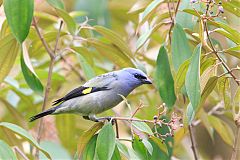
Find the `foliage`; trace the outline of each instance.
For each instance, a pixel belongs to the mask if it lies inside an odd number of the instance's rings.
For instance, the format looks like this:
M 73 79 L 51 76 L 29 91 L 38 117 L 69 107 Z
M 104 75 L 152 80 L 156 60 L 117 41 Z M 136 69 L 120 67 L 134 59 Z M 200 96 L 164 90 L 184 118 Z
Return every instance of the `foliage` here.
M 240 6 L 238 0 L 224 1 L 212 1 L 184 0 L 180 1 L 148 0 L 109 1 L 105 0 L 66 1 L 58 0 L 37 1 L 29 0 L 0 0 L 0 12 L 5 11 L 5 16 L 0 14 L 0 125 L 0 159 L 33 159 L 37 157 L 40 150 L 40 159 L 59 159 L 58 153 L 60 149 L 62 158 L 83 159 L 110 159 L 114 160 L 125 159 L 163 160 L 172 158 L 185 159 L 213 159 L 219 156 L 223 159 L 237 159 L 240 133 L 240 78 L 240 70 L 239 66 L 240 52 L 239 14 Z M 153 86 L 143 86 L 138 88 L 126 98 L 122 97 L 125 101 L 113 109 L 98 116 L 115 115 L 112 119 L 97 123 L 90 122 L 77 115 L 62 115 L 46 117 L 41 125 L 37 122 L 29 123 L 29 117 L 51 106 L 51 102 L 62 96 L 72 89 L 82 84 L 87 80 L 97 75 L 125 67 L 136 67 L 147 73 L 154 81 Z M 193 153 L 189 151 L 192 145 Z

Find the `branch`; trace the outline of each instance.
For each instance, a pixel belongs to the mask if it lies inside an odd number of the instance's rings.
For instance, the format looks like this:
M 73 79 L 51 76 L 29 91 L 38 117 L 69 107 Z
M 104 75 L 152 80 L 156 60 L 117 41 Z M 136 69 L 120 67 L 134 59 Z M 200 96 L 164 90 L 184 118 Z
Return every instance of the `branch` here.
M 240 137 L 240 126 L 237 126 L 237 130 L 235 138 L 235 140 L 232 153 L 231 160 L 236 160 L 237 159 L 238 151 L 240 150 L 239 146 L 240 140 L 239 141 Z
M 57 48 L 60 35 L 60 33 L 62 26 L 62 20 L 60 24 L 60 25 L 56 39 L 56 43 L 53 51 L 49 48 L 47 44 L 39 30 L 37 24 L 35 20 L 35 18 L 33 18 L 34 25 L 38 35 L 40 38 L 51 59 L 50 62 L 49 66 L 48 77 L 45 92 L 42 108 L 41 110 L 43 111 L 45 110 L 48 99 L 49 94 L 51 87 L 51 83 L 52 75 L 55 59 L 56 56 L 55 55 Z M 37 135 L 37 142 L 40 143 L 41 139 L 42 131 L 44 127 L 43 119 L 41 119 L 39 123 L 39 125 Z M 39 150 L 36 150 L 36 154 L 35 155 L 36 159 L 39 159 Z
M 191 140 L 192 147 L 191 147 L 193 152 L 194 158 L 196 160 L 198 160 L 197 152 L 196 147 L 195 140 L 194 136 L 192 132 L 192 127 L 190 124 L 188 127 L 190 136 L 190 140 Z
M 13 149 L 18 153 L 19 153 L 24 160 L 29 160 L 29 158 L 16 146 L 14 146 Z
M 37 24 L 35 17 L 33 17 L 33 25 L 35 28 L 37 33 L 45 48 L 51 59 L 54 59 L 55 58 L 55 54 L 54 53 L 49 47 L 47 43 L 44 38 L 40 32 L 38 27 Z
M 209 7 L 212 2 L 212 0 L 209 0 L 206 6 L 207 6 L 205 13 L 205 15 L 203 17 L 204 30 L 206 34 L 207 38 L 208 42 L 209 40 L 210 47 L 212 50 L 212 51 L 220 62 L 221 62 L 223 66 L 232 77 L 237 84 L 239 86 L 240 86 L 240 82 L 238 81 L 236 76 L 233 74 L 231 70 L 224 61 L 218 54 L 218 53 L 214 47 L 214 46 L 210 38 L 210 37 L 207 25 L 208 17 Z
M 180 3 L 181 0 L 178 0 L 177 5 L 174 12 L 175 13 L 175 17 L 173 17 L 173 15 L 171 13 L 170 5 L 169 0 L 167 4 L 168 6 L 168 11 L 170 16 L 171 22 L 170 28 L 168 34 L 169 40 L 171 45 L 171 40 L 172 42 L 171 37 L 171 33 L 172 29 L 174 26 L 175 21 L 178 10 Z

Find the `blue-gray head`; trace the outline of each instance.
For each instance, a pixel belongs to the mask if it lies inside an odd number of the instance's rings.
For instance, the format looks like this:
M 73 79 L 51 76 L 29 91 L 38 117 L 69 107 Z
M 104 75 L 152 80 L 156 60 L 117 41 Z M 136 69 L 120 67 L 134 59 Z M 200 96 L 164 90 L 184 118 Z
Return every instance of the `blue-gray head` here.
M 119 78 L 120 78 L 126 83 L 130 86 L 135 88 L 136 87 L 137 87 L 143 84 L 152 84 L 151 80 L 150 80 L 144 72 L 138 69 L 132 68 L 125 68 L 119 71 Z

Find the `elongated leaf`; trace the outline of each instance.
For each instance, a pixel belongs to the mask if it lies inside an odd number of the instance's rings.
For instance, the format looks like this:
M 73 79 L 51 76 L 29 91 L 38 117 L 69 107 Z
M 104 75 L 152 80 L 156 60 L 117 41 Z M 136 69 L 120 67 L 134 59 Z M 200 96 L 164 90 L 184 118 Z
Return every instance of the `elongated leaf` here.
M 153 14 L 153 13 L 162 2 L 165 2 L 162 0 L 155 0 L 151 2 L 146 8 L 143 13 L 143 15 L 141 23 L 144 23 L 151 14 Z
M 8 74 L 12 68 L 16 58 L 20 50 L 20 46 L 19 45 L 12 35 L 10 34 L 0 40 L 0 74 L 0 84 Z
M 86 131 L 80 136 L 78 146 L 78 157 L 82 157 L 83 152 L 85 147 L 89 141 L 97 131 L 101 128 L 102 128 L 103 124 L 104 123 L 100 122 L 98 123 L 97 123 L 90 128 L 90 129 Z
M 167 52 L 164 46 L 162 46 L 159 51 L 158 57 L 157 60 L 156 79 L 158 89 L 163 102 L 165 102 L 168 108 L 173 108 L 171 107 L 175 104 L 176 98 L 174 88 L 174 81 L 172 75 L 168 58 Z
M 34 6 L 34 0 L 4 0 L 4 9 L 7 19 L 9 25 L 13 34 L 20 43 L 22 43 L 26 38 L 29 32 L 29 29 L 32 21 Z
M 97 138 L 97 135 L 94 135 L 90 140 L 86 146 L 83 152 L 83 156 L 82 157 L 83 160 L 93 160 L 95 155 L 95 150 Z
M 235 39 L 238 39 L 238 43 L 240 40 L 239 41 L 240 38 L 240 32 L 239 32 L 231 26 L 228 25 L 228 24 L 221 22 L 211 21 L 213 24 L 214 25 L 220 28 L 222 28 L 226 31 L 237 38 Z
M 116 141 L 116 145 L 120 152 L 128 159 L 130 159 L 130 155 L 129 154 L 128 149 L 124 144 L 120 143 L 118 139 Z
M 94 77 L 95 75 L 95 73 L 93 69 L 82 55 L 79 53 L 78 55 L 81 67 L 82 68 L 85 75 L 88 80 Z
M 22 72 L 24 76 L 25 80 L 30 88 L 37 93 L 42 95 L 43 93 L 43 85 L 42 85 L 40 80 L 39 80 L 32 67 L 31 64 L 30 60 L 26 51 L 23 51 L 21 55 L 21 66 Z
M 77 25 L 75 21 L 65 10 L 57 8 L 55 8 L 58 15 L 63 19 L 67 26 L 69 32 L 73 35 L 77 34 L 76 33 L 77 27 Z
M 144 145 L 148 151 L 151 156 L 153 152 L 153 149 L 152 144 L 147 140 L 149 139 L 143 139 L 142 141 Z
M 133 143 L 132 142 L 132 147 L 137 154 L 140 159 L 143 160 L 148 160 L 150 157 L 150 155 L 147 150 L 142 141 L 138 136 L 134 136 Z
M 5 160 L 5 159 L 8 160 L 8 159 L 11 160 L 9 159 L 13 160 L 17 160 L 17 158 L 10 146 L 6 143 L 4 141 L 0 140 L 0 159 Z
M 239 59 L 240 59 L 240 45 L 238 45 L 238 46 L 226 49 L 225 51 L 224 49 L 224 53 L 226 53 L 235 57 Z
M 115 143 L 116 145 L 115 138 L 115 133 L 114 131 L 111 123 L 107 123 L 100 131 L 97 139 L 96 146 L 96 150 L 97 156 L 99 160 L 109 160 L 111 159 L 115 149 Z
M 193 108 L 191 103 L 189 103 L 187 107 L 186 114 L 187 120 L 187 124 L 190 125 L 191 125 L 192 122 L 194 118 L 195 114 L 195 112 L 194 108 Z
M 146 133 L 150 135 L 154 134 L 153 133 L 151 129 L 147 124 L 143 122 L 133 121 L 132 124 L 134 127 L 141 131 Z
M 58 134 L 58 136 L 63 146 L 70 151 L 71 151 L 71 148 L 75 148 L 76 146 L 76 140 L 72 138 L 77 134 L 78 134 L 77 127 L 77 122 L 76 117 L 68 114 L 64 114 L 62 115 L 56 116 L 56 127 Z
M 168 153 L 167 146 L 163 143 L 162 142 L 160 139 L 154 136 L 151 136 L 150 138 L 157 146 L 158 144 L 159 149 L 162 151 L 167 154 Z
M 172 57 L 173 63 L 175 70 L 178 70 L 181 64 L 185 62 L 184 61 L 191 57 L 191 52 L 186 35 L 181 25 L 176 23 L 173 30 L 172 41 Z
M 113 154 L 111 160 L 121 160 L 121 156 L 118 148 L 116 146 Z
M 192 57 L 190 65 L 187 72 L 185 83 L 187 93 L 192 106 L 195 111 L 198 106 L 200 101 L 201 96 L 200 93 L 201 93 L 200 88 L 200 62 L 201 48 L 201 44 L 199 44 L 195 49 Z
M 100 26 L 94 26 L 94 28 L 97 32 L 101 34 L 106 38 L 111 41 L 114 45 L 116 45 L 119 49 L 130 57 L 133 58 L 133 55 L 129 47 L 126 42 L 122 39 L 122 37 L 113 31 L 104 27 Z
M 203 90 L 203 91 L 201 95 L 201 104 L 203 104 L 207 97 L 208 97 L 215 87 L 218 81 L 218 77 L 216 76 L 214 76 L 210 78 L 207 83 L 204 89 Z
M 231 34 L 225 30 L 221 28 L 216 28 L 218 29 L 214 29 L 213 31 L 221 34 L 225 37 L 237 44 L 239 45 L 240 44 L 240 40 L 234 35 Z
M 98 40 L 94 39 L 88 39 L 87 42 L 98 50 L 100 54 L 112 61 L 114 63 L 121 67 L 134 67 L 134 65 L 132 61 L 127 55 L 120 51 L 119 50 L 119 49 L 112 45 L 108 44 L 106 44 Z
M 51 5 L 56 8 L 63 9 L 64 9 L 64 4 L 62 0 L 47 0 L 47 2 Z
M 36 147 L 50 159 L 51 159 L 51 158 L 48 152 L 43 149 L 37 142 L 27 131 L 20 127 L 14 124 L 5 122 L 1 122 L 0 125 L 0 127 L 3 127 L 8 129 L 20 136 L 27 140 Z
M 182 27 L 187 28 L 193 29 L 196 23 L 197 19 L 197 18 L 190 15 L 186 13 L 182 12 L 179 12 L 182 10 L 187 9 L 192 9 L 192 6 L 190 2 L 188 1 L 190 0 L 182 0 L 180 3 L 179 9 L 180 11 L 178 12 L 177 13 L 176 18 L 176 22 L 182 26 Z M 198 9 L 198 6 L 196 5 L 193 7 L 196 9 Z
M 210 115 L 209 114 L 208 119 L 209 121 L 212 126 L 225 142 L 231 146 L 232 146 L 233 142 L 233 137 L 234 137 L 231 129 L 225 122 L 218 118 L 214 116 Z
M 174 84 L 176 92 L 177 93 L 179 93 L 183 85 L 184 85 L 187 72 L 189 66 L 190 60 L 188 59 L 189 60 L 185 60 L 184 63 L 182 63 L 178 70 L 177 74 L 175 78 L 175 86 Z

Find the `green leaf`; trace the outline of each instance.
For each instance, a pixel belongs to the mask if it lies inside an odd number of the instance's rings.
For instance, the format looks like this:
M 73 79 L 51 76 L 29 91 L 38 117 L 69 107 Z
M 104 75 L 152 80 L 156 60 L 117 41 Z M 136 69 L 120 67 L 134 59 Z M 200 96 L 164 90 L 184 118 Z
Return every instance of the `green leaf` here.
M 3 127 L 8 129 L 20 136 L 27 140 L 36 147 L 50 159 L 51 159 L 51 158 L 48 152 L 41 147 L 37 142 L 27 131 L 20 127 L 14 124 L 6 122 L 1 122 L 0 125 L 0 127 Z
M 156 83 L 161 97 L 163 101 L 164 102 L 165 102 L 168 108 L 172 108 L 175 103 L 176 99 L 174 88 L 174 81 L 172 75 L 168 58 L 167 52 L 164 46 L 162 46 L 159 51 L 159 53 L 157 59 L 156 79 Z
M 237 39 L 239 38 L 235 35 L 231 34 L 222 28 L 217 28 L 213 30 L 213 31 L 223 35 L 225 37 L 237 44 L 239 45 L 240 43 L 240 39 Z M 239 32 L 238 34 L 240 34 Z
M 117 147 L 116 146 L 112 157 L 111 160 L 121 160 L 121 157 L 119 151 Z
M 153 133 L 151 129 L 147 124 L 143 122 L 133 121 L 132 124 L 134 127 L 140 131 L 144 132 L 150 135 L 153 135 Z
M 199 103 L 203 104 L 207 98 L 213 90 L 215 87 L 218 81 L 218 77 L 216 76 L 214 76 L 210 78 L 207 83 L 203 90 L 202 94 L 201 95 L 201 102 Z
M 143 12 L 142 19 L 141 23 L 144 23 L 147 19 L 147 18 L 153 14 L 153 13 L 162 2 L 165 2 L 162 0 L 155 0 L 151 2 L 146 8 Z
M 134 136 L 134 137 L 133 141 L 132 146 L 134 150 L 137 154 L 137 156 L 140 158 L 138 159 L 144 160 L 148 160 L 150 157 L 150 153 L 149 155 L 148 151 L 142 141 L 138 136 Z
M 91 128 L 83 133 L 80 137 L 78 141 L 79 142 L 78 145 L 78 157 L 82 157 L 83 152 L 85 147 L 89 141 L 97 131 L 101 128 L 102 128 L 103 124 L 104 123 L 101 122 L 94 124 Z
M 238 40 L 239 43 L 240 41 L 240 33 L 235 29 L 231 26 L 228 25 L 228 24 L 221 22 L 211 21 L 213 24 L 214 25 L 220 28 L 222 28 L 233 36 Z
M 128 149 L 124 144 L 120 143 L 118 139 L 116 139 L 116 145 L 120 152 L 128 159 L 130 159 L 130 155 L 128 151 Z
M 178 70 L 181 64 L 185 62 L 184 61 L 190 58 L 192 54 L 191 55 L 191 50 L 188 43 L 188 40 L 184 31 L 181 25 L 177 23 L 176 23 L 173 29 L 172 40 L 172 48 L 171 46 L 172 52 L 172 57 L 173 63 L 175 70 Z
M 158 138 L 154 136 L 151 136 L 150 139 L 158 146 L 160 150 L 167 154 L 168 150 L 167 151 L 167 147 L 164 142 L 163 144 L 161 140 L 161 139 Z
M 11 70 L 14 64 L 16 58 L 20 49 L 20 45 L 17 42 L 12 35 L 12 34 L 6 36 L 0 40 L 0 74 L 0 83 L 1 83 Z
M 21 58 L 20 57 L 21 63 L 21 67 L 24 78 L 30 88 L 37 93 L 41 95 L 43 94 L 43 86 L 41 82 L 38 78 L 34 71 L 27 53 L 26 51 L 22 51 Z
M 4 141 L 0 140 L 0 159 L 5 160 L 5 159 L 8 160 L 8 159 L 11 160 L 9 159 L 13 160 L 17 160 L 17 158 L 10 146 L 6 143 Z
M 192 106 L 195 111 L 198 106 L 200 101 L 201 96 L 200 85 L 200 64 L 201 46 L 203 45 L 199 44 L 195 49 L 192 57 L 190 65 L 187 72 L 185 83 L 187 93 Z
M 33 16 L 34 4 L 34 0 L 4 0 L 4 9 L 7 19 L 7 20 L 12 32 L 18 41 L 21 43 L 25 40 L 29 32 L 29 31 Z
M 64 10 L 64 4 L 62 0 L 47 0 L 48 3 L 52 6 L 56 8 Z
M 56 121 L 55 123 L 58 135 L 58 139 L 59 138 L 61 143 L 64 147 L 65 148 L 69 150 L 67 151 L 72 151 L 72 149 L 75 149 L 77 143 L 75 138 L 72 138 L 78 133 L 80 133 L 77 130 L 77 121 L 76 117 L 68 114 L 64 114 L 62 115 L 56 116 Z
M 77 30 L 77 24 L 73 18 L 64 10 L 63 9 L 55 8 L 58 15 L 59 16 L 63 19 L 67 26 L 69 32 L 73 35 L 75 35 Z
M 51 155 L 52 159 L 56 160 L 60 159 L 64 160 L 71 159 L 71 157 L 69 153 L 68 153 L 66 149 L 68 148 L 65 148 L 60 144 L 56 142 L 48 141 L 42 141 L 41 144 L 42 148 L 43 148 L 48 151 L 49 154 Z M 42 160 L 47 160 L 47 157 L 45 156 L 41 153 L 40 152 L 39 159 Z
M 189 103 L 187 107 L 186 113 L 187 121 L 187 122 L 190 126 L 194 118 L 195 114 L 195 110 L 193 108 L 191 103 Z
M 102 26 L 94 26 L 94 28 L 97 32 L 101 34 L 115 45 L 123 52 L 129 56 L 129 57 L 133 58 L 133 55 L 128 45 L 123 39 L 120 35 L 109 29 Z
M 239 59 L 240 59 L 240 45 L 230 48 L 227 49 L 223 51 L 223 52 L 233 56 Z
M 114 131 L 111 123 L 107 123 L 107 124 L 103 126 L 103 127 L 100 131 L 98 135 L 97 141 L 96 144 L 96 150 L 97 156 L 99 160 L 109 160 L 111 159 L 115 149 L 115 143 L 116 145 L 115 138 L 115 133 Z
M 224 141 L 225 142 L 231 146 L 232 146 L 233 142 L 233 138 L 234 136 L 230 127 L 225 122 L 218 118 L 214 116 L 210 115 L 208 117 L 209 122 L 211 125 L 216 131 Z
M 93 160 L 95 155 L 95 150 L 97 138 L 97 135 L 94 135 L 90 140 L 86 146 L 83 152 L 82 159 L 83 160 Z
M 129 57 L 129 56 L 122 52 L 117 48 L 113 45 L 109 44 L 106 44 L 96 39 L 91 38 L 90 40 L 90 37 L 87 41 L 91 46 L 95 47 L 98 52 L 103 56 L 107 58 L 117 65 L 121 67 L 134 67 L 134 65 L 132 61 Z
M 147 140 L 149 139 L 143 139 L 142 141 L 144 145 L 148 151 L 151 156 L 153 152 L 153 149 L 152 144 Z
M 95 73 L 93 69 L 82 55 L 79 53 L 78 55 L 81 67 L 85 75 L 88 80 L 94 77 L 95 77 Z
M 178 11 L 176 17 L 176 22 L 182 26 L 182 27 L 192 29 L 192 31 L 197 21 L 197 18 L 187 14 L 188 13 L 181 12 L 181 10 L 187 9 L 191 9 L 192 7 L 191 2 L 188 1 L 190 0 L 182 0 L 180 3 L 179 9 L 179 13 Z M 200 8 L 196 5 L 194 5 L 194 8 L 196 9 Z
M 181 89 L 183 86 L 184 85 L 187 72 L 190 62 L 189 58 L 188 60 L 185 60 L 181 65 L 178 70 L 175 78 L 175 82 L 174 86 L 175 86 L 176 93 L 178 93 L 182 90 Z

